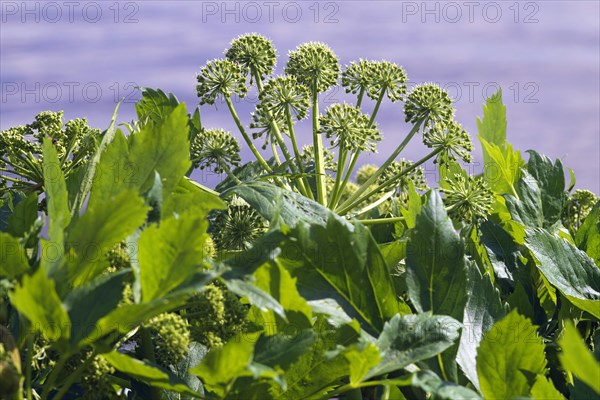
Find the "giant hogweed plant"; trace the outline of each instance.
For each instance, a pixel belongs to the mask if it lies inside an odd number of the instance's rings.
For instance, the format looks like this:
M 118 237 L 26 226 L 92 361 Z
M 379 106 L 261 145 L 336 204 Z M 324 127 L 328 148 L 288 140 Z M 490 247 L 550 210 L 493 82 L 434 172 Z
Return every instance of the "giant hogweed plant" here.
M 266 38 L 250 35 L 235 39 L 224 60 L 210 61 L 198 76 L 200 103 L 213 103 L 221 96 L 256 160 L 241 166 L 238 141 L 225 130 L 203 128 L 198 109 L 190 115 L 173 95 L 146 88 L 136 108 L 137 120 L 126 124 L 129 136 L 116 128 L 116 112 L 107 131 L 92 130 L 81 120 L 63 125 L 60 113 L 41 113 L 33 124 L 1 132 L 3 189 L 0 212 L 0 397 L 13 399 L 112 398 L 174 399 L 179 398 L 368 399 L 594 398 L 600 395 L 600 204 L 594 193 L 574 189 L 574 177 L 567 188 L 562 164 L 530 150 L 528 162 L 506 140 L 506 116 L 500 93 L 488 100 L 478 126 L 485 164 L 483 176 L 469 176 L 455 161 L 469 159 L 469 137 L 454 120 L 449 96 L 435 85 L 417 86 L 407 94 L 405 72 L 389 62 L 357 61 L 341 72 L 342 85 L 357 96 L 356 105 L 338 104 L 319 114 L 319 94 L 338 81 L 340 71 L 335 56 L 324 44 L 305 44 L 290 54 L 285 76 L 271 77 L 276 53 Z M 404 141 L 381 167 L 366 165 L 354 171 L 361 153 L 374 150 L 381 136 L 373 122 L 383 99 L 404 101 L 405 119 L 413 125 Z M 421 163 L 397 159 L 408 141 L 419 134 L 431 151 L 423 160 L 436 160 L 441 178 L 438 189 L 427 189 L 419 171 Z M 236 114 L 231 94 L 243 95 L 254 84 L 261 99 L 247 127 Z M 189 179 L 196 168 L 213 168 L 229 176 L 214 192 Z M 311 114 L 313 145 L 300 151 L 297 141 L 298 122 Z M 254 144 L 259 138 L 273 154 L 267 160 Z M 367 99 L 375 102 L 370 116 L 361 111 Z M 329 140 L 337 155 L 325 148 L 323 139 Z

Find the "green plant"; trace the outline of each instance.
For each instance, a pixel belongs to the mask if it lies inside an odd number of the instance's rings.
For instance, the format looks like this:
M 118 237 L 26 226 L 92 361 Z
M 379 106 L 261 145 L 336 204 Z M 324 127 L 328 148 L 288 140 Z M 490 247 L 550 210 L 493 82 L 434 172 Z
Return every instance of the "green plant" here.
M 108 130 L 94 133 L 95 149 L 80 160 L 76 174 L 59 158 L 68 153 L 54 139 L 63 127 L 56 122 L 34 141 L 38 153 L 31 153 L 42 173 L 35 183 L 6 182 L 0 204 L 0 394 L 7 398 L 102 398 L 419 399 L 529 398 L 533 399 L 596 398 L 600 393 L 600 202 L 595 194 L 567 187 L 562 164 L 530 150 L 527 161 L 506 141 L 506 114 L 500 91 L 486 102 L 478 127 L 486 167 L 480 176 L 469 176 L 457 161 L 469 161 L 472 144 L 464 129 L 453 120 L 454 111 L 447 93 L 430 83 L 407 90 L 405 72 L 393 63 L 359 60 L 341 71 L 342 85 L 357 96 L 357 105 L 335 104 L 319 115 L 318 94 L 335 84 L 341 74 L 334 53 L 322 43 L 307 43 L 291 53 L 285 77 L 272 77 L 276 54 L 269 41 L 255 34 L 235 39 L 223 60 L 210 61 L 197 79 L 202 104 L 212 104 L 223 95 L 243 138 L 257 159 L 242 165 L 236 137 L 222 130 L 202 127 L 198 109 L 190 115 L 174 95 L 146 88 L 136 108 L 137 120 L 127 124 L 128 136 L 116 128 L 116 111 Z M 382 166 L 357 166 L 359 154 L 373 150 L 382 137 L 373 121 L 383 98 L 404 103 L 405 119 L 413 128 Z M 255 84 L 261 99 L 251 120 L 257 135 L 249 135 L 235 111 L 231 94 L 243 95 Z M 194 169 L 212 167 L 230 176 L 212 191 L 189 179 Z M 398 158 L 406 145 L 419 132 L 430 152 L 417 163 Z M 301 151 L 295 138 L 296 122 L 312 113 L 313 144 Z M 427 188 L 420 164 L 433 159 L 440 177 L 436 190 Z M 252 141 L 264 138 L 275 154 L 265 160 Z M 370 117 L 363 113 L 365 96 L 376 102 Z M 4 143 L 14 136 L 14 129 L 2 132 Z M 4 154 L 29 147 L 26 140 Z M 337 153 L 336 158 L 323 143 L 324 138 Z M 47 204 L 40 211 L 37 204 L 43 195 Z M 356 167 L 356 183 L 349 181 Z

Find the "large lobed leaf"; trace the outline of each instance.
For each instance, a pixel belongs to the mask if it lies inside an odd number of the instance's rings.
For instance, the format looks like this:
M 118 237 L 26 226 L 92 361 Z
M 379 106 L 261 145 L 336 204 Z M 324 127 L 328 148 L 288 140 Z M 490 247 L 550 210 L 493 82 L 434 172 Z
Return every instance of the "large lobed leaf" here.
M 600 270 L 589 257 L 586 253 L 578 249 L 570 243 L 543 229 L 538 229 L 527 230 L 526 245 L 538 261 L 538 268 L 549 283 L 555 287 L 575 305 L 581 309 L 586 311 L 600 319 Z
M 494 399 L 509 399 L 521 396 L 528 397 L 533 385 L 528 375 L 541 375 L 545 373 L 546 362 L 542 340 L 537 334 L 537 327 L 532 324 L 530 320 L 523 317 L 514 310 L 503 319 L 495 324 L 492 328 L 484 337 L 477 352 L 477 368 L 481 390 L 485 398 Z

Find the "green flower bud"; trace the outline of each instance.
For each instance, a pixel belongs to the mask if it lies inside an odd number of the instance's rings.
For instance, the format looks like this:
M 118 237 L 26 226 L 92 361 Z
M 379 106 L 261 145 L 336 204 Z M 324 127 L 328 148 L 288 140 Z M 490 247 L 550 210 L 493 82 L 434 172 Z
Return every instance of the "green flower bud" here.
M 240 150 L 240 146 L 237 140 L 228 132 L 222 129 L 202 130 L 193 140 L 190 147 L 191 159 L 194 168 L 204 169 L 214 165 L 214 171 L 218 173 L 223 173 L 223 165 L 236 167 L 240 165 L 241 159 L 239 154 Z
M 363 151 L 376 152 L 376 143 L 381 140 L 381 135 L 379 131 L 375 126 L 370 124 L 369 116 L 361 113 L 359 109 L 351 105 L 345 104 L 334 104 L 329 108 L 325 114 L 320 117 L 320 132 L 324 134 L 329 139 L 331 139 L 331 145 L 335 147 L 343 145 L 346 149 L 354 151 L 358 150 Z
M 240 65 L 244 70 L 245 75 L 250 71 L 251 78 L 257 75 L 263 78 L 267 75 L 271 74 L 276 64 L 277 55 L 271 41 L 259 34 L 254 33 L 241 36 L 232 41 L 231 46 L 225 53 L 227 59 Z
M 150 331 L 154 348 L 155 356 L 158 362 L 164 366 L 175 365 L 185 358 L 188 352 L 188 348 L 190 343 L 190 333 L 188 321 L 176 313 L 164 313 L 150 319 L 145 325 Z
M 562 220 L 564 225 L 572 231 L 577 231 L 589 214 L 597 202 L 600 201 L 600 197 L 596 196 L 594 193 L 588 190 L 576 190 L 567 201 L 563 211 Z
M 110 272 L 116 271 L 131 267 L 130 259 L 127 250 L 127 245 L 124 240 L 116 245 L 108 252 L 107 257 L 110 267 Z
M 228 98 L 235 94 L 243 98 L 247 94 L 246 80 L 243 74 L 242 68 L 240 65 L 229 60 L 216 59 L 207 63 L 206 65 L 197 76 L 198 85 L 196 86 L 197 94 L 200 99 L 200 104 L 213 104 L 218 96 L 221 95 Z
M 425 118 L 427 119 L 426 123 L 430 121 L 436 122 L 441 121 L 449 121 L 454 117 L 455 109 L 451 106 L 452 102 L 447 92 L 435 84 L 416 85 L 407 96 L 404 108 L 405 118 L 406 122 L 415 123 L 420 119 Z
M 362 91 L 366 92 L 373 84 L 374 80 L 374 71 L 376 62 L 367 60 L 360 59 L 358 62 L 352 61 L 341 74 L 341 85 L 346 88 L 346 93 L 351 93 L 356 94 Z
M 267 231 L 269 224 L 265 219 L 241 198 L 234 195 L 228 201 L 228 206 L 227 210 L 219 211 L 216 216 L 213 222 L 214 236 L 214 241 L 218 250 L 240 251 L 250 248 L 255 240 L 261 236 Z
M 204 290 L 190 299 L 184 312 L 188 315 L 191 327 L 191 334 L 194 340 L 211 348 L 220 347 L 238 333 L 243 332 L 247 326 L 246 316 L 248 311 L 247 307 L 242 304 L 237 296 L 229 291 L 222 282 L 216 281 L 205 286 Z
M 482 179 L 470 176 L 466 177 L 460 174 L 453 174 L 447 178 L 440 190 L 445 194 L 444 203 L 449 209 L 448 213 L 451 218 L 465 222 L 470 224 L 477 223 L 486 218 L 491 213 L 494 200 L 494 196 L 486 182 Z
M 426 130 L 423 135 L 423 142 L 427 147 L 435 149 L 442 148 L 435 161 L 441 164 L 448 160 L 454 161 L 460 158 L 466 162 L 471 162 L 472 143 L 468 134 L 459 123 L 451 120 L 435 123 Z
M 373 62 L 373 70 L 371 74 L 371 84 L 367 88 L 367 94 L 372 99 L 377 100 L 383 90 L 389 99 L 393 102 L 400 100 L 403 100 L 404 96 L 407 92 L 406 82 L 407 78 L 406 74 L 403 68 L 394 63 L 387 61 Z
M 378 166 L 371 164 L 365 164 L 358 169 L 356 176 L 356 183 L 359 185 L 363 185 L 379 168 Z
M 35 121 L 29 125 L 29 128 L 37 131 L 33 136 L 38 140 L 39 144 L 43 142 L 44 137 L 49 137 L 55 146 L 59 155 L 63 155 L 66 150 L 65 147 L 67 143 L 67 136 L 63 130 L 63 112 L 44 111 L 35 116 Z
M 298 46 L 296 50 L 289 53 L 289 59 L 285 71 L 286 74 L 291 75 L 297 78 L 298 82 L 308 87 L 312 91 L 316 90 L 317 93 L 325 91 L 336 83 L 340 70 L 338 58 L 328 46 L 322 43 L 316 42 L 310 42 Z
M 281 133 L 288 134 L 287 123 L 282 114 L 273 114 L 269 115 L 267 108 L 260 104 L 256 107 L 256 111 L 252 115 L 253 122 L 249 125 L 250 128 L 255 130 L 252 134 L 253 138 L 256 139 L 265 136 L 265 142 L 262 147 L 265 149 L 269 143 L 277 143 L 275 127 L 273 125 L 273 121 Z
M 285 118 L 286 110 L 290 109 L 290 114 L 300 120 L 306 117 L 308 108 L 310 107 L 310 93 L 307 87 L 299 83 L 295 77 L 291 76 L 279 76 L 272 79 L 264 86 L 264 90 L 259 94 L 260 106 L 266 108 L 275 116 Z

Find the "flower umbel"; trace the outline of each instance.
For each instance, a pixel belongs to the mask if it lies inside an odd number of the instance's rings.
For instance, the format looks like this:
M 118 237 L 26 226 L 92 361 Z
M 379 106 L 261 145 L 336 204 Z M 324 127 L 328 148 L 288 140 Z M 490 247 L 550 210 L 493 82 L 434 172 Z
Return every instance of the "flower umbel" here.
M 324 166 L 326 170 L 331 171 L 337 171 L 337 162 L 335 161 L 335 157 L 334 153 L 329 150 L 328 148 L 324 148 Z M 314 162 L 314 147 L 311 143 L 311 145 L 307 145 L 303 146 L 301 155 L 302 163 L 306 166 Z
M 231 166 L 236 167 L 240 165 L 241 158 L 239 157 L 240 147 L 238 141 L 228 132 L 222 129 L 211 129 L 200 132 L 194 139 L 191 144 L 191 158 L 194 168 L 204 169 L 213 165 L 215 173 L 221 173 L 226 170 Z
M 373 70 L 371 73 L 371 78 L 372 84 L 368 86 L 367 91 L 368 96 L 372 99 L 377 100 L 383 91 L 392 102 L 403 100 L 404 96 L 407 92 L 406 84 L 407 78 L 406 74 L 403 68 L 394 63 L 387 61 L 373 62 Z
M 275 116 L 285 118 L 286 114 L 286 110 L 290 110 L 290 115 L 295 115 L 298 120 L 305 118 L 310 104 L 310 93 L 307 87 L 299 83 L 295 77 L 291 76 L 279 76 L 272 79 L 265 85 L 263 90 L 259 95 L 260 107 L 266 108 Z
M 317 93 L 325 91 L 336 83 L 340 70 L 338 58 L 328 46 L 322 43 L 316 42 L 310 42 L 298 46 L 296 50 L 289 53 L 289 59 L 285 69 L 285 73 L 296 77 L 299 83 L 303 84 L 311 89 L 311 91 L 316 90 Z
M 466 177 L 461 174 L 456 173 L 448 177 L 441 188 L 441 190 L 445 195 L 444 202 L 448 208 L 448 213 L 451 218 L 463 221 L 469 223 L 476 223 L 484 219 L 491 213 L 494 200 L 494 196 L 486 182 L 482 179 L 469 176 Z
M 425 131 L 423 135 L 423 142 L 427 147 L 441 150 L 434 162 L 442 164 L 447 161 L 453 161 L 460 158 L 466 162 L 471 162 L 472 143 L 468 134 L 460 124 L 454 121 L 446 121 L 435 123 Z
M 243 35 L 232 41 L 231 46 L 225 53 L 227 59 L 242 66 L 244 75 L 250 74 L 252 78 L 258 76 L 262 79 L 267 75 L 271 74 L 276 64 L 277 55 L 271 41 L 259 34 L 254 33 L 252 34 Z
M 353 60 L 344 70 L 341 75 L 341 85 L 346 88 L 346 93 L 356 94 L 360 92 L 365 92 L 373 85 L 374 77 L 374 71 L 376 67 L 376 61 L 364 60 L 362 59 L 357 62 Z
M 228 202 L 228 209 L 218 213 L 213 222 L 214 236 L 214 241 L 218 250 L 238 251 L 247 249 L 251 247 L 253 242 L 268 230 L 268 222 L 240 197 L 234 195 Z
M 434 122 L 451 120 L 456 112 L 452 106 L 452 101 L 447 92 L 436 84 L 416 85 L 407 96 L 404 108 L 406 122 L 415 123 L 419 120 L 424 118 Z
M 246 79 L 243 73 L 242 67 L 238 64 L 229 60 L 220 59 L 216 59 L 207 63 L 206 65 L 197 76 L 198 85 L 196 86 L 197 94 L 200 99 L 200 104 L 213 104 L 219 95 L 229 98 L 233 93 L 243 98 L 247 94 Z
M 261 148 L 265 149 L 269 143 L 276 143 L 277 141 L 274 125 L 279 129 L 279 132 L 287 133 L 287 125 L 284 117 L 278 114 L 273 114 L 269 115 L 267 108 L 259 104 L 253 114 L 252 112 L 252 118 L 253 122 L 249 125 L 250 128 L 255 130 L 252 134 L 253 139 L 257 139 L 264 136 L 265 138 L 265 142 Z
M 378 129 L 370 123 L 370 119 L 368 115 L 362 114 L 358 108 L 347 104 L 335 104 L 329 108 L 325 114 L 320 117 L 320 130 L 331 142 L 332 146 L 336 147 L 341 146 L 348 150 L 357 151 L 365 151 L 376 152 L 376 143 L 381 140 L 381 135 Z
M 588 190 L 584 190 L 578 189 L 569 198 L 563 212 L 562 220 L 564 225 L 572 231 L 576 231 L 584 221 L 592 210 L 594 206 L 600 199 L 592 192 Z

